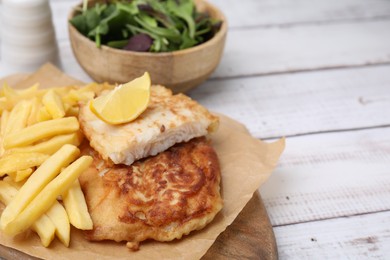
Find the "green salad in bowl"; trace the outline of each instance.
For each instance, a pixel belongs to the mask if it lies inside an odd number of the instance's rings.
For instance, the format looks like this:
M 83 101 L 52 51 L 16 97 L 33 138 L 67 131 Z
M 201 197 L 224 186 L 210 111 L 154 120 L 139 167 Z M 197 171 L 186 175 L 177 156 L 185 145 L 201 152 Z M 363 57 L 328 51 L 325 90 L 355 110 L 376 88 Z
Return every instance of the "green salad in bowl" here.
M 210 39 L 218 32 L 222 25 L 222 21 L 211 17 L 207 12 L 199 12 L 196 8 L 193 0 L 119 0 L 117 1 L 102 1 L 92 2 L 84 1 L 82 6 L 78 9 L 76 15 L 70 19 L 70 23 L 81 33 L 95 42 L 97 47 L 104 45 L 114 48 L 140 52 L 168 52 L 186 49 L 204 43 Z

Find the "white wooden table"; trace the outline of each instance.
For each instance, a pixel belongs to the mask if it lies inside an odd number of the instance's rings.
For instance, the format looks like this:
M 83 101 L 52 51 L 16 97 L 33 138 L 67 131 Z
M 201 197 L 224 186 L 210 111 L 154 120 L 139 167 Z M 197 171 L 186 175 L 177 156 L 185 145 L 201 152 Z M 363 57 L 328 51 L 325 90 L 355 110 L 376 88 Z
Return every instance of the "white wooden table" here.
M 276 237 L 280 259 L 390 259 L 390 0 L 340 0 L 336 1 L 306 0 L 241 0 L 212 0 L 227 16 L 229 23 L 228 38 L 222 62 L 210 80 L 188 94 L 210 109 L 227 115 L 245 124 L 253 135 L 264 140 L 270 140 L 283 136 L 287 136 L 287 147 L 278 167 L 266 184 L 259 189 L 269 214 Z M 67 15 L 71 6 L 79 2 L 74 0 L 52 0 L 51 4 L 60 52 L 62 69 L 67 73 L 82 80 L 91 81 L 77 63 L 71 51 L 67 30 Z

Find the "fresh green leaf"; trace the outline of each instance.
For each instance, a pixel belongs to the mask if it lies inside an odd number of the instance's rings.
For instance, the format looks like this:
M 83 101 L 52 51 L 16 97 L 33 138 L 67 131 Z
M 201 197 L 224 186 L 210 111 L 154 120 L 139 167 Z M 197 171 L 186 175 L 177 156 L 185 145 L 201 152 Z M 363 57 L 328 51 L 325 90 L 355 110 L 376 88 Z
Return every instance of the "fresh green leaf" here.
M 172 13 L 186 21 L 189 31 L 189 36 L 193 39 L 195 35 L 195 22 L 193 18 L 194 4 L 191 0 L 176 0 L 167 0 L 167 7 Z
M 148 24 L 139 18 L 138 17 L 134 17 L 135 21 L 140 25 L 146 30 L 159 36 L 164 37 L 174 42 L 180 42 L 181 39 L 180 34 L 177 30 L 172 30 L 160 27 L 152 27 Z
M 139 18 L 151 27 L 156 28 L 158 26 L 157 21 L 157 20 L 150 16 L 146 14 L 142 13 L 140 13 Z
M 183 32 L 182 37 L 182 42 L 180 46 L 181 51 L 183 49 L 189 48 L 197 44 L 198 43 L 195 39 L 191 38 L 189 34 L 187 29 Z
M 126 12 L 131 15 L 137 15 L 139 12 L 138 7 L 133 3 L 135 2 L 129 3 L 131 4 L 126 4 L 118 2 L 116 5 L 117 5 L 117 9 Z
M 85 15 L 86 23 L 88 30 L 89 31 L 90 31 L 94 29 L 98 26 L 100 22 L 100 18 L 95 8 L 94 8 L 86 11 Z
M 94 37 L 95 39 L 96 46 L 99 47 L 101 46 L 101 35 L 105 35 L 109 32 L 109 28 L 107 24 L 108 23 L 101 23 L 91 31 L 88 34 L 89 37 Z
M 70 21 L 70 22 L 80 33 L 84 34 L 84 35 L 88 33 L 88 28 L 86 22 L 85 16 L 83 15 L 76 15 L 78 16 L 74 16 Z
M 150 47 L 149 51 L 154 52 L 162 52 L 173 51 L 192 47 L 205 41 L 214 36 L 221 26 L 221 21 L 211 18 L 208 14 L 198 12 L 195 8 L 193 0 L 114 0 L 101 2 L 94 5 L 90 3 L 87 7 L 88 0 L 83 0 L 82 8 L 77 9 L 79 13 L 72 18 L 69 22 L 79 31 L 84 35 L 94 40 L 98 48 L 103 44 L 116 48 L 120 48 L 133 37 L 138 34 L 145 34 L 152 38 L 153 42 Z M 147 48 L 139 48 L 143 50 Z
M 129 41 L 127 40 L 120 40 L 118 41 L 110 41 L 106 44 L 110 47 L 114 48 L 121 49 L 127 45 Z
M 140 12 L 145 13 L 151 16 L 167 28 L 171 29 L 175 27 L 175 23 L 174 22 L 169 15 L 168 11 L 163 4 L 158 1 L 149 1 L 149 3 L 148 4 L 138 5 L 138 10 L 139 8 Z

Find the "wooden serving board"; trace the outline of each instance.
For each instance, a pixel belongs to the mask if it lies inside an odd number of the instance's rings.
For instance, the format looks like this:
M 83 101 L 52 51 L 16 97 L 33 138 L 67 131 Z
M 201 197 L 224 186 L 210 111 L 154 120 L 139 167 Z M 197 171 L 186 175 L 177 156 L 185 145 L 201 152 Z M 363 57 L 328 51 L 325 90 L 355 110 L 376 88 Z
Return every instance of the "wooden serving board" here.
M 216 241 L 203 257 L 204 260 L 213 259 L 255 259 L 274 260 L 278 258 L 277 248 L 272 226 L 261 198 L 257 191 L 252 198 L 230 226 L 224 232 L 220 234 Z M 36 258 L 16 250 L 0 245 L 0 258 L 5 259 L 31 260 Z M 16 84 L 19 81 L 24 79 L 29 75 L 25 74 L 16 74 L 0 80 L 0 87 L 5 81 L 10 85 Z
M 274 260 L 278 259 L 277 247 L 273 230 L 268 217 L 267 212 L 260 195 L 256 192 L 252 198 L 234 221 L 224 232 L 220 234 L 216 241 L 204 256 L 203 260 L 228 259 L 261 259 Z

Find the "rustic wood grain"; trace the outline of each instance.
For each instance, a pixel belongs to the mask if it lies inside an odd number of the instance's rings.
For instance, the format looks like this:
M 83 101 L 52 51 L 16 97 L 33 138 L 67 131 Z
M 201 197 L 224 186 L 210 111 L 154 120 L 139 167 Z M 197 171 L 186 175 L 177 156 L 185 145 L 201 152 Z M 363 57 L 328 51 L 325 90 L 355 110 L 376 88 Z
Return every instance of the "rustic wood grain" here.
M 390 66 L 380 66 L 367 68 L 335 70 L 270 76 L 245 78 L 230 80 L 209 81 L 188 94 L 211 110 L 225 114 L 246 125 L 253 135 L 261 139 L 279 136 L 288 136 L 329 131 L 345 130 L 357 128 L 378 126 L 390 124 L 390 115 L 385 111 L 390 111 Z
M 266 210 L 259 194 L 255 193 L 253 197 L 231 225 L 220 235 L 216 241 L 203 258 L 204 260 L 213 259 L 265 259 L 269 260 L 278 258 L 276 245 L 274 235 L 272 231 L 272 226 L 270 225 Z
M 256 193 L 236 219 L 217 239 L 213 245 L 202 259 L 252 259 L 277 260 L 277 249 L 275 241 L 275 237 L 264 205 L 258 193 Z M 19 251 L 5 247 L 0 245 L 0 257 L 9 260 L 17 259 L 20 260 L 35 260 L 39 258 L 29 256 Z
M 390 19 L 382 21 L 369 21 L 362 23 L 349 23 L 316 25 L 310 24 L 303 26 L 279 28 L 252 28 L 229 31 L 224 55 L 218 68 L 214 74 L 213 78 L 225 78 L 295 72 L 302 71 L 367 65 L 372 64 L 390 63 L 390 34 L 382 33 L 390 27 Z M 249 39 L 245 41 L 241 39 Z
M 288 144 L 282 158 L 279 163 L 279 169 L 300 166 L 308 166 L 315 167 L 318 165 L 347 162 L 358 162 L 369 165 L 385 164 L 390 163 L 390 127 L 379 127 L 373 129 L 352 131 L 329 133 L 296 137 L 288 139 Z
M 273 228 L 278 242 L 279 253 L 280 259 L 298 260 L 305 259 L 389 259 L 390 251 L 390 211 L 373 214 L 354 216 L 347 218 L 340 218 L 324 221 L 318 221 Z
M 367 214 L 390 210 L 390 127 L 360 131 L 306 136 L 287 139 L 286 149 L 278 167 L 270 178 L 261 188 L 262 197 L 273 225 L 278 226 L 313 221 L 346 217 L 362 214 Z
M 286 26 L 313 23 L 325 23 L 338 22 L 348 20 L 356 20 L 373 19 L 390 16 L 390 5 L 388 1 L 384 0 L 375 0 L 371 1 L 359 0 L 341 0 L 336 2 L 332 1 L 310 0 L 282 0 L 276 1 L 272 0 L 250 1 L 246 0 L 242 1 L 230 0 L 209 0 L 224 10 L 229 20 L 230 28 L 236 29 L 244 27 L 277 26 Z

